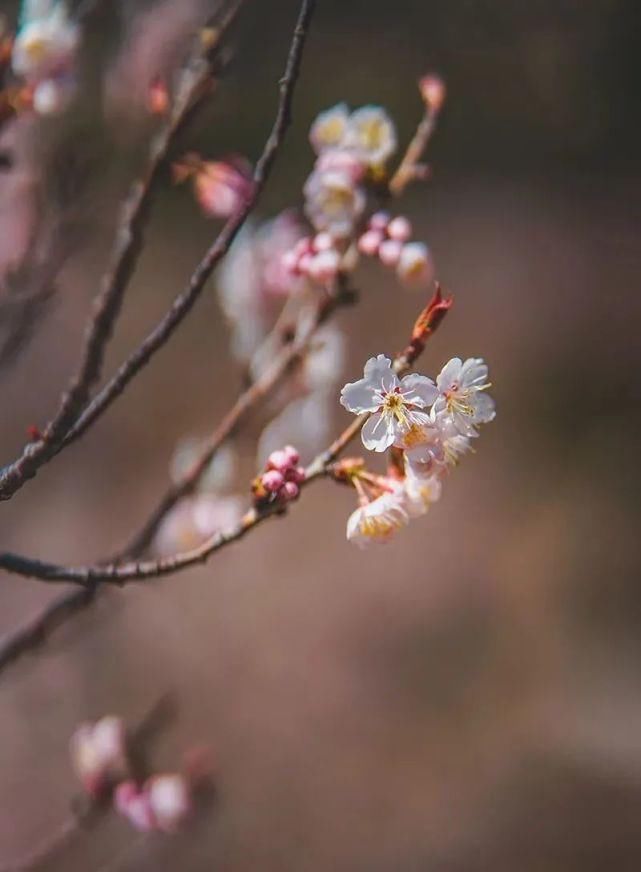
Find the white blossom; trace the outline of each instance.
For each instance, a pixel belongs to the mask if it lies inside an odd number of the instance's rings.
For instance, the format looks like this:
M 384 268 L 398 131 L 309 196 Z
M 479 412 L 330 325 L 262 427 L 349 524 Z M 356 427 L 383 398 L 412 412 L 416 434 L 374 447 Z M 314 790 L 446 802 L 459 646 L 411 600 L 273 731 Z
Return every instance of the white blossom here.
M 403 447 L 405 442 L 422 428 L 432 425 L 429 413 L 424 410 L 433 403 L 438 395 L 436 387 L 431 379 L 417 374 L 411 374 L 399 379 L 393 371 L 390 359 L 383 355 L 369 359 L 365 365 L 363 378 L 356 382 L 346 384 L 341 393 L 341 403 L 347 410 L 357 414 L 371 412 L 361 431 L 362 441 L 366 448 L 379 452 L 384 451 L 393 444 Z
M 53 4 L 49 3 L 32 4 L 31 14 L 26 18 L 14 42 L 12 53 L 12 68 L 15 73 L 31 81 L 45 78 L 70 65 L 78 43 L 79 33 L 77 25 L 69 18 L 66 6 L 62 1 Z
M 433 275 L 433 264 L 427 246 L 420 242 L 411 242 L 403 245 L 396 263 L 398 276 L 400 280 L 409 285 L 423 285 L 429 283 Z
M 184 776 L 177 774 L 163 774 L 152 777 L 145 786 L 149 804 L 155 823 L 156 828 L 165 832 L 173 832 L 179 828 L 191 811 L 192 804 L 189 786 Z
M 352 113 L 349 119 L 348 129 L 345 138 L 345 145 L 366 165 L 376 167 L 382 166 L 397 148 L 397 139 L 395 127 L 391 118 L 382 107 L 370 105 L 361 108 Z
M 347 523 L 346 538 L 361 547 L 365 547 L 372 543 L 383 543 L 389 541 L 397 531 L 406 526 L 409 520 L 402 489 L 397 489 L 393 492 L 384 494 L 356 509 L 350 516 Z
M 443 368 L 437 378 L 437 384 L 439 395 L 434 404 L 433 413 L 435 420 L 451 424 L 456 432 L 464 436 L 476 436 L 476 425 L 491 421 L 495 416 L 495 405 L 493 399 L 484 391 L 491 386 L 487 381 L 488 369 L 482 358 L 468 358 L 464 362 L 459 358 L 452 358 Z
M 312 146 L 317 154 L 341 146 L 344 142 L 348 127 L 349 111 L 346 103 L 340 103 L 320 113 L 312 124 L 309 135 Z
M 344 172 L 336 170 L 323 171 L 315 170 L 309 177 L 304 187 L 305 209 L 307 216 L 317 231 L 327 231 L 337 238 L 345 238 L 351 234 L 355 223 L 365 209 L 365 194 L 355 183 L 352 177 Z

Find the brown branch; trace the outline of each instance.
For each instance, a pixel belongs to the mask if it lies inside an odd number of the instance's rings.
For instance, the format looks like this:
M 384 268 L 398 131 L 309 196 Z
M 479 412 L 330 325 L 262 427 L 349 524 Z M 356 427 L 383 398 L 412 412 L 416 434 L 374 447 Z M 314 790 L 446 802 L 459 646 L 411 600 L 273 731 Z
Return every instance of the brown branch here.
M 307 353 L 317 329 L 346 298 L 339 287 L 334 294 L 325 293 L 316 306 L 308 325 L 301 335 L 296 337 L 279 351 L 271 363 L 256 381 L 241 394 L 211 434 L 195 461 L 183 476 L 168 488 L 143 526 L 114 561 L 119 562 L 125 558 L 138 557 L 148 548 L 161 523 L 174 506 L 183 498 L 195 490 L 221 445 L 236 429 L 247 415 Z
M 389 193 L 395 196 L 401 195 L 411 181 L 421 176 L 421 168 L 420 161 L 435 131 L 440 107 L 426 102 L 424 114 L 411 140 L 401 161 L 388 184 Z
M 93 585 L 98 582 L 121 585 L 136 581 L 144 581 L 172 574 L 192 566 L 205 563 L 212 554 L 229 544 L 240 540 L 251 530 L 270 517 L 283 512 L 278 503 L 259 508 L 255 507 L 249 509 L 238 524 L 228 531 L 215 534 L 196 548 L 156 560 L 132 561 L 127 563 L 71 567 L 44 562 L 9 553 L 0 554 L 0 567 L 10 572 L 54 583 L 68 581 L 85 586 Z M 414 327 L 409 344 L 394 360 L 394 369 L 399 374 L 404 374 L 422 352 L 426 342 L 441 322 L 451 304 L 451 299 L 444 299 L 438 286 L 436 293 L 425 309 L 421 312 Z M 357 418 L 328 449 L 318 455 L 307 468 L 304 485 L 327 473 L 330 465 L 360 431 L 368 416 L 364 414 Z
M 9 500 L 45 464 L 55 456 L 65 444 L 65 438 L 88 402 L 92 388 L 100 377 L 106 348 L 111 337 L 128 287 L 144 244 L 144 233 L 151 207 L 172 143 L 191 117 L 195 107 L 201 103 L 211 76 L 215 54 L 212 44 L 205 48 L 200 44 L 195 57 L 185 70 L 182 85 L 179 89 L 174 109 L 168 121 L 152 143 L 149 161 L 142 179 L 135 183 L 125 204 L 109 266 L 103 278 L 86 331 L 83 351 L 79 366 L 62 396 L 56 414 L 42 429 L 42 438 L 27 444 L 20 457 L 0 470 L 0 500 Z M 224 28 L 217 31 L 217 47 Z M 224 21 L 225 27 L 231 23 L 232 14 Z
M 279 149 L 291 120 L 291 109 L 294 91 L 299 74 L 303 51 L 309 25 L 315 5 L 315 0 L 304 0 L 294 32 L 284 75 L 279 83 L 280 97 L 276 118 L 271 132 L 255 168 L 253 178 L 254 182 L 252 194 L 230 218 L 191 276 L 187 286 L 176 299 L 167 313 L 100 391 L 83 412 L 64 440 L 63 445 L 68 444 L 81 436 L 124 390 L 128 384 L 149 361 L 156 351 L 166 343 L 199 298 L 215 267 L 226 254 L 239 231 L 254 208 L 264 187 Z

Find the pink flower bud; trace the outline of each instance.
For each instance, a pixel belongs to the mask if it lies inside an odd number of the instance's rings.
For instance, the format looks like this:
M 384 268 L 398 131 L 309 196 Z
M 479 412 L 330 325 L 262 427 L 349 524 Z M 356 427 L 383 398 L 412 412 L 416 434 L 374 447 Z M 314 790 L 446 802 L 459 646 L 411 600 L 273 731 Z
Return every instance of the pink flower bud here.
M 279 493 L 279 495 L 284 502 L 292 501 L 298 498 L 300 491 L 299 485 L 292 481 L 286 481 Z
M 361 253 L 367 256 L 374 256 L 377 254 L 384 237 L 382 231 L 372 229 L 365 232 L 358 241 L 358 248 Z
M 327 251 L 334 248 L 334 240 L 330 233 L 322 232 L 315 236 L 312 243 L 313 249 L 317 252 Z
M 446 95 L 446 87 L 442 78 L 437 75 L 431 74 L 425 76 L 419 80 L 419 90 L 424 101 L 433 112 L 439 112 L 444 102 Z
M 403 247 L 402 243 L 396 240 L 389 239 L 382 242 L 379 248 L 378 255 L 383 264 L 390 267 L 394 267 L 399 261 Z
M 303 237 L 297 241 L 292 250 L 295 255 L 299 258 L 304 254 L 312 253 L 312 241 L 311 237 L 307 236 Z
M 276 470 L 281 473 L 284 474 L 289 467 L 293 465 L 286 450 L 282 449 L 273 452 L 269 455 L 266 466 L 268 470 Z
M 321 284 L 331 282 L 337 274 L 340 262 L 340 257 L 337 251 L 332 249 L 332 250 L 321 251 L 312 258 L 308 268 L 308 273 L 311 279 Z
M 406 217 L 401 215 L 394 218 L 388 225 L 387 232 L 390 238 L 401 242 L 405 242 L 409 240 L 412 234 L 412 226 L 410 222 Z
M 191 812 L 192 804 L 189 786 L 184 776 L 177 774 L 164 774 L 152 777 L 145 785 L 145 792 L 148 798 L 148 803 L 156 824 L 157 828 L 165 832 L 173 832 L 178 829 Z
M 304 467 L 300 466 L 296 466 L 291 468 L 286 472 L 285 477 L 286 481 L 290 481 L 299 484 L 305 480 L 305 471 Z
M 271 493 L 277 492 L 282 486 L 285 480 L 282 473 L 273 468 L 263 473 L 261 479 L 262 483 L 266 490 Z
M 133 781 L 120 783 L 114 792 L 114 807 L 137 831 L 148 832 L 157 828 L 157 824 L 147 792 L 139 789 Z
M 287 445 L 282 449 L 289 459 L 290 463 L 295 466 L 299 463 L 300 459 L 300 455 L 298 451 L 291 445 Z
M 370 229 L 385 231 L 390 220 L 389 213 L 382 211 L 378 211 L 371 216 L 368 225 Z

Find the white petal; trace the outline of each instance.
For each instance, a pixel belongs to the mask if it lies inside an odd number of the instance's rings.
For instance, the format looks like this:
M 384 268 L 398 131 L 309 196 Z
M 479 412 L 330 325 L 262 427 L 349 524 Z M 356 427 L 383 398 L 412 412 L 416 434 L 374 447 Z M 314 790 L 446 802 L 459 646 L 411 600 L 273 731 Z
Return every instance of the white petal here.
M 475 423 L 486 423 L 492 421 L 495 417 L 495 403 L 491 396 L 486 393 L 477 392 L 471 401 L 473 405 L 474 411 L 473 419 Z
M 361 432 L 362 441 L 365 447 L 369 450 L 380 452 L 384 451 L 393 444 L 395 438 L 394 423 L 390 418 L 379 413 L 374 413 L 365 423 Z
M 436 383 L 440 392 L 446 391 L 450 389 L 453 383 L 459 380 L 462 366 L 462 362 L 460 358 L 453 358 L 447 362 L 437 377 Z
M 370 378 L 366 377 L 353 383 L 347 383 L 343 388 L 341 392 L 340 399 L 341 404 L 349 411 L 358 414 L 367 411 L 371 412 L 376 411 L 380 404 L 380 400 L 377 391 L 377 387 Z
M 387 393 L 401 385 L 392 368 L 392 363 L 390 359 L 381 353 L 380 356 L 370 358 L 366 363 L 364 369 L 364 377 L 375 383 L 377 388 L 383 388 Z
M 482 358 L 468 358 L 463 364 L 461 368 L 460 377 L 461 384 L 467 386 L 480 385 L 487 382 L 488 374 L 488 368 Z
M 439 392 L 431 378 L 417 374 L 409 374 L 402 378 L 401 383 L 401 389 L 405 399 L 409 403 L 422 407 L 429 406 L 435 401 L 438 396 Z

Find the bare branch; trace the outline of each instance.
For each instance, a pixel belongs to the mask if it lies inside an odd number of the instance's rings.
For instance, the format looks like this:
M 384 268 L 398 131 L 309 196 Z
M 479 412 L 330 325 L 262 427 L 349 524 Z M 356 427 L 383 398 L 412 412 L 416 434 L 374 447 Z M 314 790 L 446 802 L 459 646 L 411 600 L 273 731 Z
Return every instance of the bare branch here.
M 284 75 L 280 82 L 280 100 L 273 128 L 255 168 L 253 193 L 226 223 L 215 241 L 196 268 L 183 292 L 177 297 L 168 312 L 122 365 L 86 408 L 65 438 L 63 445 L 68 444 L 81 436 L 124 390 L 129 383 L 167 341 L 189 312 L 201 294 L 215 267 L 226 254 L 239 231 L 255 206 L 268 178 L 272 166 L 291 120 L 291 107 L 295 87 L 298 77 L 306 35 L 316 0 L 304 0 L 294 33 Z
M 38 469 L 54 457 L 64 445 L 64 438 L 75 423 L 89 399 L 92 388 L 100 377 L 105 351 L 121 309 L 123 299 L 144 244 L 144 232 L 153 199 L 172 143 L 201 101 L 210 79 L 214 54 L 212 46 L 199 45 L 196 56 L 185 69 L 183 81 L 178 93 L 175 107 L 168 122 L 153 141 L 148 165 L 142 179 L 135 183 L 126 202 L 118 229 L 110 266 L 105 274 L 86 331 L 84 348 L 79 366 L 62 396 L 57 412 L 43 429 L 41 438 L 26 445 L 20 457 L 0 470 L 0 500 L 8 500 L 30 479 L 36 475 Z M 216 46 L 220 43 L 222 28 L 217 31 Z

